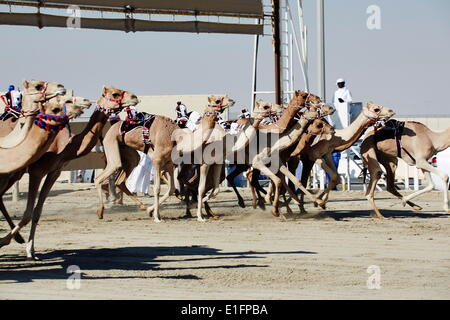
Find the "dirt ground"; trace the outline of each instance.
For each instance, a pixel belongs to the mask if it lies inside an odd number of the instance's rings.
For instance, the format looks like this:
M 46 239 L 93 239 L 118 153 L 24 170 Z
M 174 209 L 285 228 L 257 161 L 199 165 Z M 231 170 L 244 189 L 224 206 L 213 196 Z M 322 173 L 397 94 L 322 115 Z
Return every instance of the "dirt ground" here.
M 384 192 L 377 193 L 378 203 L 387 218 L 382 221 L 371 218 L 368 204 L 361 191 L 333 192 L 326 212 L 321 212 L 308 202 L 307 207 L 311 214 L 307 218 L 288 217 L 286 221 L 272 216 L 270 210 L 252 209 L 248 200 L 246 209 L 239 208 L 234 194 L 227 189 L 211 202 L 212 208 L 221 218 L 216 221 L 198 222 L 194 219 L 179 219 L 185 211 L 179 201 L 173 197 L 162 209 L 163 223 L 156 223 L 125 198 L 125 206 L 107 205 L 104 220 L 98 220 L 95 214 L 97 196 L 91 184 L 57 184 L 47 202 L 36 236 L 36 250 L 41 260 L 37 262 L 25 260 L 25 246 L 14 242 L 0 249 L 0 299 L 450 299 L 450 215 L 442 213 L 442 193 L 434 192 L 421 196 L 416 202 L 425 208 L 422 212 L 413 212 Z M 80 289 L 67 288 L 67 267 L 76 264 L 81 270 Z M 366 270 L 373 265 L 380 267 L 380 289 L 368 289 L 366 282 L 370 275 Z M 25 206 L 25 199 L 14 205 L 6 194 L 6 205 L 17 222 Z M 0 222 L 0 233 L 5 234 L 9 229 L 3 218 Z M 151 204 L 152 197 L 142 198 L 145 203 Z M 30 228 L 26 227 L 20 233 L 25 237 Z M 244 188 L 245 199 L 250 199 L 249 192 Z

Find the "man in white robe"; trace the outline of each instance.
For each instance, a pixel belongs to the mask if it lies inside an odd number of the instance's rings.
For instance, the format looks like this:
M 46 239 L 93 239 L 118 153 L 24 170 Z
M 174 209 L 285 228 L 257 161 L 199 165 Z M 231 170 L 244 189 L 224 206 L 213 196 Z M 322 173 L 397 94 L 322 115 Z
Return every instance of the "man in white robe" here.
M 333 114 L 332 121 L 335 129 L 342 129 L 349 126 L 350 122 L 350 109 L 349 105 L 352 101 L 352 95 L 348 89 L 345 85 L 345 80 L 341 78 L 336 81 L 338 89 L 334 92 L 333 103 L 337 111 Z
M 126 182 L 127 187 L 130 192 L 135 193 L 139 192 L 141 193 L 148 194 L 148 187 L 150 183 L 152 175 L 152 165 L 151 158 L 143 152 L 138 151 L 140 156 L 140 160 L 137 166 L 133 170 L 128 178 Z

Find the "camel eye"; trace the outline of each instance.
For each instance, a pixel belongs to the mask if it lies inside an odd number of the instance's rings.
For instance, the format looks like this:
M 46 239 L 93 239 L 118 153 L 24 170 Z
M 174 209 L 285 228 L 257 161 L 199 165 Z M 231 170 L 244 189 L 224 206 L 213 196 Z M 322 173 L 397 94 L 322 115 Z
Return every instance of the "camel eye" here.
M 37 90 L 40 90 L 44 87 L 40 84 L 39 84 L 35 86 L 36 91 Z
M 374 109 L 375 112 L 379 112 L 380 110 L 381 109 L 378 108 Z
M 220 104 L 221 101 L 220 100 L 216 100 L 216 104 Z
M 112 94 L 113 98 L 119 98 L 120 96 L 120 94 L 118 93 L 114 93 Z

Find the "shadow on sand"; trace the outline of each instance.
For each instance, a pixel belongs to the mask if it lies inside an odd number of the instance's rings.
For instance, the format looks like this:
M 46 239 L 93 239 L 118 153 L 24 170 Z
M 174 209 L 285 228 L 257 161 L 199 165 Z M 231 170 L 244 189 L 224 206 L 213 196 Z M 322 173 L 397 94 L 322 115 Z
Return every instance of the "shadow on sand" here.
M 225 269 L 254 268 L 269 267 L 264 264 L 222 264 L 214 265 L 192 266 L 191 261 L 218 260 L 222 261 L 228 259 L 232 260 L 241 259 L 262 259 L 269 255 L 274 254 L 278 255 L 283 254 L 316 254 L 316 252 L 302 251 L 263 251 L 221 252 L 221 250 L 204 246 L 180 246 L 176 247 L 136 247 L 60 250 L 49 251 L 38 256 L 42 261 L 28 261 L 24 256 L 12 255 L 0 255 L 0 283 L 5 280 L 9 282 L 31 282 L 37 279 L 67 279 L 70 274 L 65 273 L 69 265 L 77 265 L 81 270 L 83 279 L 123 279 L 146 278 L 185 279 L 201 280 L 198 276 L 192 274 L 174 275 L 149 274 L 144 276 L 141 272 L 128 275 L 112 275 L 104 276 L 105 272 L 102 272 L 102 276 L 88 276 L 82 272 L 87 270 L 98 271 L 135 271 L 175 271 L 209 269 Z M 183 262 L 185 266 L 171 266 L 170 262 Z

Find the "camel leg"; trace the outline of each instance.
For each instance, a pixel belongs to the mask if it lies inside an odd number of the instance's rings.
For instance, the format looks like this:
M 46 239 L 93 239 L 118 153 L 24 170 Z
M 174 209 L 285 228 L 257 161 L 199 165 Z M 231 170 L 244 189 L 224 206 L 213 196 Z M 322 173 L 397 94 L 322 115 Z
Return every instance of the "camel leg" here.
M 28 241 L 26 247 L 26 253 L 28 259 L 38 260 L 35 255 L 35 251 L 34 246 L 35 241 L 34 240 L 37 226 L 40 219 L 45 201 L 51 189 L 56 181 L 60 175 L 61 171 L 57 170 L 52 172 L 48 173 L 40 192 L 38 201 L 33 211 L 32 223 L 31 227 Z
M 147 206 L 142 202 L 128 190 L 125 183 L 123 182 L 116 186 L 122 191 L 120 192 L 124 193 L 138 206 L 140 210 L 144 210 L 144 212 L 147 208 Z
M 147 208 L 147 213 L 151 216 L 153 210 L 153 217 L 155 222 L 161 222 L 160 216 L 159 213 L 159 200 L 161 180 L 161 159 L 152 159 L 153 161 L 153 174 L 154 172 L 153 178 L 154 186 L 153 184 L 154 198 L 154 205 L 151 207 Z
M 205 220 L 202 216 L 202 208 L 203 202 L 202 200 L 205 192 L 206 186 L 206 181 L 208 173 L 210 166 L 206 164 L 201 164 L 200 167 L 199 172 L 200 170 L 200 176 L 198 188 L 198 201 L 197 216 L 197 220 L 200 221 L 205 221 Z
M 286 166 L 282 165 L 280 168 L 280 170 L 284 175 L 288 177 L 288 179 L 292 181 L 296 186 L 300 188 L 303 192 L 305 194 L 316 204 L 324 208 L 324 201 L 321 201 L 323 200 L 317 198 L 308 191 L 297 178 L 297 177 L 290 172 Z M 300 200 L 295 198 L 294 199 L 299 202 L 300 202 Z
M 104 208 L 102 188 L 102 184 L 107 181 L 110 176 L 111 176 L 122 167 L 122 163 L 120 153 L 119 144 L 116 136 L 107 134 L 103 141 L 103 145 L 105 149 L 106 162 L 106 166 L 104 170 L 96 177 L 94 181 L 98 196 L 99 204 L 97 211 L 97 215 L 99 219 L 103 219 Z
M 443 196 L 444 194 L 444 203 L 443 208 L 446 213 L 450 212 L 449 205 L 449 197 L 448 192 L 449 178 L 448 174 L 434 167 L 430 164 L 424 159 L 417 159 L 416 162 L 416 166 L 420 169 L 422 169 L 423 173 L 426 174 L 427 179 L 428 183 L 427 187 L 412 194 L 404 198 L 405 202 L 410 200 L 426 192 L 431 191 L 434 187 L 431 177 L 430 173 L 434 173 L 442 179 L 444 187 Z
M 306 158 L 302 158 L 302 164 L 303 164 L 301 180 L 302 185 L 307 186 L 308 182 L 308 181 L 314 164 L 315 163 Z M 299 206 L 300 212 L 302 214 L 308 213 L 307 212 L 304 207 L 304 194 L 301 189 L 300 192 L 300 202 Z
M 248 186 L 252 194 L 252 205 L 253 209 L 256 209 L 257 207 L 257 198 L 255 190 L 255 188 L 251 182 L 253 175 L 252 170 L 248 171 L 246 175 L 248 183 Z
M 13 229 L 16 227 L 5 206 L 3 202 L 3 194 L 0 198 L 0 210 L 2 213 L 11 229 Z M 21 233 L 17 233 L 14 238 L 17 243 L 21 244 L 25 243 L 25 241 L 21 235 L 19 234 Z
M 399 192 L 395 186 L 395 174 L 398 162 L 398 159 L 395 157 L 390 157 L 385 159 L 385 157 L 380 155 L 378 158 L 380 163 L 385 167 L 386 171 L 386 190 L 402 201 L 403 205 L 407 204 L 417 211 L 422 209 L 421 207 L 410 201 L 405 201 L 404 196 L 401 194 Z M 427 178 L 426 173 L 424 178 Z M 433 186 L 430 187 L 433 188 Z
M 259 183 L 260 170 L 259 170 L 255 168 L 252 171 L 251 181 L 251 185 L 252 185 L 257 196 L 257 204 L 262 210 L 266 210 L 265 204 L 265 200 L 261 193 L 266 194 L 266 192 L 261 186 Z
M 169 187 L 167 191 L 161 198 L 158 202 L 158 207 L 164 202 L 172 195 L 174 194 L 175 190 L 174 174 L 173 170 L 169 169 L 164 171 L 164 175 L 162 177 L 165 181 L 168 186 Z M 154 205 L 150 207 L 147 209 L 147 213 L 150 214 L 153 212 L 156 207 L 156 199 Z
M 369 169 L 370 179 L 369 184 L 366 190 L 366 198 L 372 206 L 375 217 L 380 218 L 378 219 L 383 219 L 384 217 L 378 208 L 375 203 L 374 196 L 376 189 L 377 184 L 382 175 L 382 171 L 376 159 L 370 158 L 371 159 L 367 162 L 368 171 Z M 361 155 L 364 157 L 364 154 Z
M 332 189 L 340 183 L 339 176 L 337 169 L 335 166 L 331 156 L 331 153 L 327 153 L 323 158 L 324 159 L 319 159 L 318 162 L 321 168 L 327 172 L 330 178 L 330 182 L 325 190 L 320 193 L 317 197 L 325 202 L 328 200 L 329 194 Z
M 20 230 L 22 228 L 30 222 L 32 218 L 35 201 L 37 196 L 40 184 L 42 177 L 40 176 L 34 175 L 30 173 L 29 189 L 26 209 L 19 224 L 12 229 L 7 235 L 0 240 L 0 248 L 4 246 L 9 244 L 11 240 Z
M 266 167 L 262 161 L 258 160 L 253 162 L 252 166 L 256 169 L 260 170 L 260 172 L 267 176 L 273 181 L 274 185 L 275 194 L 274 195 L 274 201 L 278 200 L 279 194 L 279 187 L 281 183 L 281 179 L 275 174 L 267 167 Z M 272 210 L 272 214 L 277 217 L 281 214 L 279 212 L 278 203 L 274 202 Z
M 248 166 L 244 165 L 236 165 L 235 169 L 229 174 L 226 178 L 228 182 L 232 187 L 238 199 L 238 204 L 241 208 L 245 208 L 245 205 L 244 200 L 237 189 L 236 185 L 234 183 L 234 179 L 241 173 L 248 169 Z

